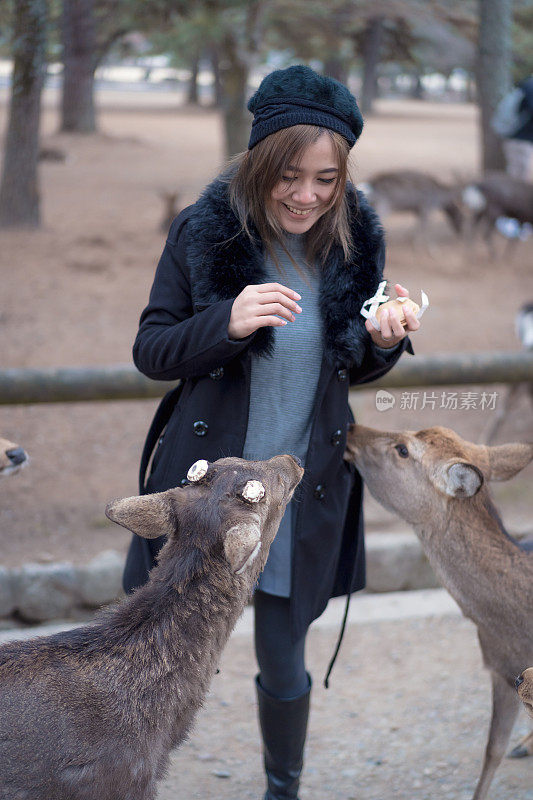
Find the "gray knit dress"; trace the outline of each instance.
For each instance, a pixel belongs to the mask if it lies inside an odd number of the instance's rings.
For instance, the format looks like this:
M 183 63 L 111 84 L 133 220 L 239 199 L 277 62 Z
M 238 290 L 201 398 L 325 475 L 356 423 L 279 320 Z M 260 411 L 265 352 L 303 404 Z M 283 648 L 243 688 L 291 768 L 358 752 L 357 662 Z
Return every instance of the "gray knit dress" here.
M 304 281 L 279 243 L 274 249 L 283 271 L 281 275 L 270 257 L 264 258 L 268 281 L 280 283 L 301 294 L 302 314 L 295 314 L 296 320 L 281 327 L 273 327 L 275 349 L 273 357 L 252 356 L 251 387 L 248 424 L 243 457 L 252 460 L 267 459 L 275 455 L 288 453 L 298 457 L 305 466 L 311 430 L 313 410 L 323 353 L 323 338 L 318 303 L 319 274 L 313 274 L 305 264 L 304 251 L 304 234 L 285 234 L 287 248 L 305 276 Z M 283 597 L 289 597 L 291 586 L 291 550 L 295 512 L 294 499 L 288 506 L 271 549 L 266 566 L 256 587 L 267 593 Z

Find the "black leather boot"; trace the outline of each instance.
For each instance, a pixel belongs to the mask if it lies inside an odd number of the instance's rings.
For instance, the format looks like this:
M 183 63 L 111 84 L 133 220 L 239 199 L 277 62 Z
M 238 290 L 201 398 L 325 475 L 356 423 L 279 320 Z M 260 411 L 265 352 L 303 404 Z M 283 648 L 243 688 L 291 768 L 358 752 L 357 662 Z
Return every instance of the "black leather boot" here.
M 298 791 L 303 762 L 303 754 L 308 722 L 311 685 L 311 680 L 309 676 L 309 687 L 302 695 L 289 699 L 276 698 L 264 690 L 256 677 L 259 723 L 263 741 L 264 762 L 267 781 L 267 791 L 263 800 L 298 800 Z

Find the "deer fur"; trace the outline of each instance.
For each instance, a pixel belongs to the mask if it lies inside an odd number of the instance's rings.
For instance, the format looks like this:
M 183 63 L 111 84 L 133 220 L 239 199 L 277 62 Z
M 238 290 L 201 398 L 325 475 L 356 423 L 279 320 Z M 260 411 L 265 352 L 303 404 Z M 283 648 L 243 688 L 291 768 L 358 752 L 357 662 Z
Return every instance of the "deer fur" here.
M 468 226 L 468 241 L 473 242 L 476 233 L 480 232 L 492 258 L 495 254 L 493 240 L 496 222 L 499 217 L 507 217 L 515 219 L 522 224 L 527 223 L 533 224 L 533 185 L 526 181 L 517 179 L 504 172 L 486 172 L 483 177 L 471 182 L 463 188 L 462 195 L 463 207 L 470 209 L 471 217 Z M 509 246 L 514 246 L 517 240 L 509 240 Z
M 29 463 L 29 459 L 27 453 L 18 445 L 0 437 L 0 478 L 4 478 L 17 472 Z
M 264 462 L 248 462 L 232 457 L 213 462 L 199 482 L 161 493 L 117 500 L 106 508 L 106 516 L 143 537 L 169 536 L 147 583 L 112 610 L 103 613 L 94 624 L 49 637 L 7 644 L 0 648 L 0 797 L 8 800 L 155 800 L 156 782 L 164 776 L 171 749 L 183 742 L 203 701 L 224 646 L 262 570 L 282 515 L 304 471 L 291 456 L 283 455 Z M 245 502 L 241 492 L 249 480 L 261 481 L 266 493 L 260 502 Z
M 444 214 L 456 234 L 461 234 L 463 218 L 456 188 L 444 184 L 425 172 L 413 170 L 398 170 L 375 175 L 358 187 L 366 194 L 370 203 L 381 217 L 393 212 L 409 212 L 415 214 L 418 220 L 418 227 L 414 230 L 413 241 L 420 240 L 428 247 L 428 216 L 437 209 Z
M 490 672 L 493 690 L 493 713 L 482 772 L 473 799 L 480 800 L 486 798 L 493 775 L 504 754 L 520 704 L 515 688 L 515 677 L 533 661 L 533 553 L 524 551 L 506 532 L 485 483 L 490 480 L 507 480 L 524 468 L 533 458 L 533 444 L 507 444 L 493 447 L 471 444 L 449 429 L 437 427 L 419 431 L 384 432 L 357 425 L 349 430 L 345 458 L 355 463 L 373 496 L 383 505 L 413 525 L 432 566 L 465 615 L 476 624 L 485 666 Z
M 516 680 L 516 687 L 518 695 L 528 715 L 533 719 L 533 667 L 528 667 Z

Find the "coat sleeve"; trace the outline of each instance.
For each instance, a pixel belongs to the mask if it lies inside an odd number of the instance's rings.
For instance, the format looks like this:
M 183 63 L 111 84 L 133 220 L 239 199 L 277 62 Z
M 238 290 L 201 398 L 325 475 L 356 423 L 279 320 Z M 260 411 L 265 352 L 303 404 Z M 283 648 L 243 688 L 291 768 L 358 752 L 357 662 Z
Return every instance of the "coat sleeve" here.
M 228 327 L 233 299 L 215 302 L 200 310 L 193 308 L 189 271 L 186 256 L 186 244 L 188 208 L 174 220 L 157 268 L 148 303 L 141 315 L 139 327 L 133 349 L 133 360 L 139 371 L 153 379 L 162 380 L 174 380 L 203 375 L 228 362 L 248 346 L 254 335 L 238 340 L 228 338 Z
M 370 382 L 385 375 L 397 362 L 404 350 L 414 356 L 414 351 L 410 339 L 406 337 L 400 341 L 396 347 L 390 349 L 390 353 L 385 349 L 377 347 L 368 335 L 364 356 L 361 364 L 356 368 L 350 370 L 350 384 L 353 385 Z

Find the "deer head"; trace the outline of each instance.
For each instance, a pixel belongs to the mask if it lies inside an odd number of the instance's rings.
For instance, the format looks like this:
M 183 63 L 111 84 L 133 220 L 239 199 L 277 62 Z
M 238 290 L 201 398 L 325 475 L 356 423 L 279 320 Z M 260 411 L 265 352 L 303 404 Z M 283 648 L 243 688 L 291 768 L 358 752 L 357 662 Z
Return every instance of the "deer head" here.
M 349 430 L 345 458 L 355 463 L 371 492 L 380 503 L 412 524 L 422 524 L 444 510 L 451 500 L 468 502 L 481 488 L 485 480 L 507 480 L 524 468 L 533 459 L 533 444 L 510 444 L 493 447 L 475 445 L 465 441 L 450 429 L 435 427 L 419 431 L 384 432 L 354 424 Z
M 303 470 L 291 455 L 281 455 L 266 461 L 247 461 L 237 458 L 224 458 L 212 463 L 203 460 L 196 462 L 189 471 L 190 485 L 159 493 L 116 500 L 106 507 L 106 516 L 144 538 L 168 537 L 168 541 L 161 554 L 161 560 L 178 555 L 182 561 L 187 560 L 186 577 L 190 578 L 208 560 L 217 559 L 225 561 L 232 574 L 245 577 L 253 584 L 264 565 L 286 506 L 303 474 Z

